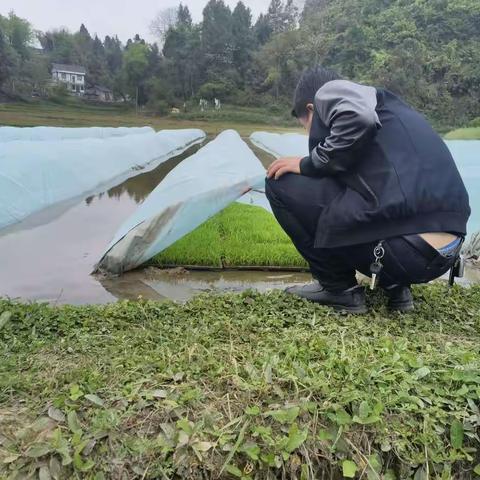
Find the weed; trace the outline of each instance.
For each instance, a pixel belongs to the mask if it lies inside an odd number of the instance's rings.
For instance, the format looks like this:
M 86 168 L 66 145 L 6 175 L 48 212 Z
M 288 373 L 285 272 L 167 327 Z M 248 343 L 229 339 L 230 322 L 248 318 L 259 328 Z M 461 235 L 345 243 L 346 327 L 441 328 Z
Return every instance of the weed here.
M 370 299 L 371 313 L 360 317 L 338 316 L 327 309 L 281 294 L 203 295 L 186 304 L 143 302 L 124 302 L 107 306 L 61 307 L 0 301 L 0 314 L 10 317 L 0 330 L 0 478 L 23 478 L 31 473 L 42 478 L 122 479 L 211 478 L 270 479 L 368 478 L 373 479 L 471 479 L 479 472 L 480 380 L 480 287 L 447 289 L 440 283 L 416 288 L 417 312 L 405 316 L 388 314 L 379 292 Z

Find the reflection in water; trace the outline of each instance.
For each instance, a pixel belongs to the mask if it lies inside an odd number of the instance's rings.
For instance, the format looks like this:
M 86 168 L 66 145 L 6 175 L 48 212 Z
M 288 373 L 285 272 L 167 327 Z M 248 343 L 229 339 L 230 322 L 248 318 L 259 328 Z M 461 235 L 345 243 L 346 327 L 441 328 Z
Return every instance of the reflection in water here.
M 235 271 L 207 272 L 197 271 L 180 274 L 154 268 L 148 268 L 144 270 L 129 273 L 120 278 L 98 278 L 105 289 L 115 297 L 120 298 L 136 299 L 140 296 L 145 299 L 160 300 L 170 299 L 179 302 L 184 302 L 201 293 L 210 292 L 240 292 L 251 289 L 264 292 L 274 289 L 284 289 L 289 286 L 307 282 L 311 280 L 311 275 L 303 273 L 279 273 L 252 271 Z

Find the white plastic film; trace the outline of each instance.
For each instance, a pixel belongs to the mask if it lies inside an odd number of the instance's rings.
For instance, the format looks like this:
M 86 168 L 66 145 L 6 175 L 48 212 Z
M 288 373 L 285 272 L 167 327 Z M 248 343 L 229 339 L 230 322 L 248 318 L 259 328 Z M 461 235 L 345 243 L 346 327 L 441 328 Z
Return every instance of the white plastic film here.
M 17 141 L 49 141 L 75 139 L 98 138 L 120 137 L 132 135 L 155 133 L 154 129 L 150 127 L 119 127 L 115 128 L 111 127 L 93 127 L 77 128 L 55 127 L 47 127 L 43 126 L 35 127 L 16 127 L 4 126 L 0 128 L 0 142 Z
M 265 169 L 251 150 L 235 131 L 229 130 L 220 134 L 215 140 L 208 144 L 191 157 L 185 160 L 172 171 L 167 176 L 145 201 L 130 219 L 120 228 L 97 267 L 101 271 L 117 274 L 131 270 L 141 265 L 192 231 L 211 217 L 242 196 L 253 188 L 264 185 Z
M 200 130 L 165 130 L 158 133 L 150 133 L 103 139 L 91 139 L 52 141 L 13 141 L 0 144 L 0 228 L 19 222 L 32 214 L 57 204 L 77 198 L 85 198 L 115 185 L 147 168 L 153 168 L 172 157 L 180 154 L 193 144 L 203 141 L 206 134 Z

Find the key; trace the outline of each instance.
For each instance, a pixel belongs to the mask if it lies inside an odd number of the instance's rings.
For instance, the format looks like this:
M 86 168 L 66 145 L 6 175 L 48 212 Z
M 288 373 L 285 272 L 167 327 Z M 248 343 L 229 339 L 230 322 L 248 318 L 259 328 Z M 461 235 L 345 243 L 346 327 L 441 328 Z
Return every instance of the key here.
M 370 289 L 375 290 L 377 284 L 378 278 L 383 268 L 383 266 L 380 261 L 376 261 L 371 265 L 370 269 L 371 275 L 372 273 Z

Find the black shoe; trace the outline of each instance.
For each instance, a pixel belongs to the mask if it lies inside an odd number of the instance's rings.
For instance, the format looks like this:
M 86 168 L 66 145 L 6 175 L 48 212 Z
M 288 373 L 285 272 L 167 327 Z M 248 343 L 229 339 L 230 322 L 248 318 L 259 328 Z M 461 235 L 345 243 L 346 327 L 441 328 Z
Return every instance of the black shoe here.
M 389 300 L 388 303 L 388 308 L 393 311 L 406 312 L 410 312 L 414 310 L 414 304 L 413 297 L 411 291 L 409 287 L 401 286 L 395 286 L 384 289 Z
M 329 306 L 338 311 L 356 314 L 362 314 L 367 312 L 364 288 L 359 286 L 337 293 L 331 292 L 322 287 L 318 281 L 304 285 L 291 287 L 284 291 L 288 294 L 295 295 L 304 298 L 308 300 L 322 305 Z

